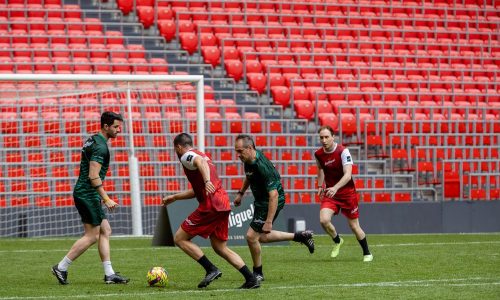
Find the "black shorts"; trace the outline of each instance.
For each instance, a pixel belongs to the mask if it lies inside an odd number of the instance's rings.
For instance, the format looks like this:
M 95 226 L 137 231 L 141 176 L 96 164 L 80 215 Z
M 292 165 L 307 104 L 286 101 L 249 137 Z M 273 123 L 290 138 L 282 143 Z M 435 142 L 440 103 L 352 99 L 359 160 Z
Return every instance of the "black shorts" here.
M 256 206 L 255 209 L 253 218 L 250 224 L 250 227 L 255 231 L 261 233 L 263 233 L 262 227 L 267 219 L 268 211 L 268 207 L 262 207 Z M 273 224 L 274 222 L 278 216 L 281 210 L 283 209 L 284 205 L 282 205 L 277 207 L 275 215 L 273 220 Z
M 100 199 L 93 198 L 84 200 L 76 197 L 74 197 L 74 202 L 83 223 L 87 224 L 91 224 L 97 226 L 101 225 L 103 219 L 106 219 L 106 215 L 102 207 Z

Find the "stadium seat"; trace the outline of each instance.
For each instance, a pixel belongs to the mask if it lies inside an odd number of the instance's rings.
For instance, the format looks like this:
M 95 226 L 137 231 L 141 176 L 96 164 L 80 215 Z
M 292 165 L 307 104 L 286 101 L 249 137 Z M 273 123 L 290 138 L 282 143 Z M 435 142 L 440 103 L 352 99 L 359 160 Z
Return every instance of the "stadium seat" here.
M 268 137 L 264 135 L 265 136 L 259 135 L 258 134 L 255 138 L 255 142 L 256 146 L 261 147 L 268 146 Z
M 198 43 L 198 39 L 196 34 L 189 32 L 182 32 L 184 33 L 180 33 L 180 40 L 182 48 L 182 49 L 186 50 L 191 56 L 197 49 Z
M 266 87 L 266 76 L 260 73 L 251 73 L 247 74 L 247 81 L 250 87 L 250 89 L 254 90 L 260 94 L 261 94 L 265 91 Z
M 12 207 L 25 206 L 29 206 L 30 202 L 28 197 L 15 197 L 17 196 L 10 198 L 10 203 Z M 21 192 L 26 192 L 25 188 L 24 190 L 20 191 Z
M 207 47 L 202 47 L 202 54 L 204 58 L 204 62 L 211 65 L 215 68 L 220 62 L 220 56 L 221 54 L 219 48 L 215 46 L 211 46 Z
M 271 92 L 273 99 L 275 103 L 283 106 L 284 107 L 288 107 L 290 103 L 290 91 L 287 87 L 283 86 L 272 86 L 271 88 Z
M 210 133 L 222 133 L 223 131 L 223 126 L 221 120 L 222 118 L 220 114 L 216 112 L 206 112 L 205 115 L 206 118 L 209 123 L 209 129 Z
M 406 150 L 404 149 L 392 149 L 391 152 L 390 156 L 393 161 L 393 172 L 403 171 L 407 171 L 410 172 L 415 171 L 415 169 L 411 167 L 409 160 L 408 161 L 409 156 Z
M 117 0 L 117 4 L 119 9 L 121 10 L 124 15 L 128 15 L 133 9 L 134 1 L 132 0 Z
M 232 178 L 231 181 L 230 190 L 240 190 L 241 188 L 243 183 L 241 179 L 239 178 Z
M 153 6 L 140 6 L 137 4 L 137 14 L 139 18 L 139 20 L 143 25 L 145 29 L 147 29 L 152 25 L 153 25 L 155 17 L 154 14 L 154 10 Z
M 251 133 L 261 133 L 262 131 L 262 124 L 261 117 L 258 113 L 252 112 L 245 112 L 243 115 L 243 119 L 247 120 L 251 120 L 249 123 Z
M 236 59 L 225 59 L 224 62 L 226 72 L 229 77 L 234 79 L 236 81 L 234 82 L 239 82 L 243 75 L 243 65 L 240 60 Z
M 172 133 L 178 133 L 183 132 L 183 125 L 181 119 L 181 114 L 178 112 L 168 112 L 165 114 L 165 118 L 169 120 L 169 131 Z
M 238 113 L 230 112 L 226 112 L 225 115 L 225 117 L 229 122 L 230 127 L 229 130 L 232 133 L 242 133 L 242 126 L 241 117 Z
M 180 185 L 178 181 L 167 181 L 167 190 L 170 191 L 179 191 L 180 189 Z
M 314 117 L 314 112 L 315 114 L 314 108 L 312 104 L 309 100 L 295 100 L 294 102 L 294 106 L 297 118 L 300 118 L 310 120 Z

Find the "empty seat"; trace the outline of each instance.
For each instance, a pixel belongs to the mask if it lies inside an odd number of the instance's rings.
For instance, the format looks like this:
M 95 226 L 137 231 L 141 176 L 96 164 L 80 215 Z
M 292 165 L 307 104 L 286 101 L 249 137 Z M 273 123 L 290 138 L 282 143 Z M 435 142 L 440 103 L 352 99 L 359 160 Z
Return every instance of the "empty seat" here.
M 209 47 L 203 47 L 202 50 L 202 54 L 204 58 L 204 62 L 211 65 L 215 68 L 220 62 L 220 56 L 221 54 L 219 48 L 215 46 L 211 46 Z
M 308 100 L 295 100 L 294 102 L 294 106 L 297 118 L 305 119 L 310 120 L 314 117 L 314 107 L 310 101 Z
M 154 15 L 154 8 L 151 6 L 139 6 L 137 3 L 137 14 L 139 18 L 139 20 L 143 25 L 145 29 L 148 29 L 152 24 L 153 26 L 155 16 Z
M 253 133 L 261 133 L 262 131 L 262 124 L 261 117 L 258 113 L 252 112 L 245 112 L 243 115 L 243 119 L 250 120 L 254 120 L 249 122 L 250 128 L 250 132 Z
M 197 49 L 198 43 L 198 39 L 196 34 L 189 32 L 185 32 L 180 34 L 180 40 L 182 48 L 182 49 L 186 50 L 191 56 Z
M 229 60 L 225 60 L 224 63 L 227 75 L 235 80 L 235 82 L 239 82 L 243 75 L 243 65 L 240 60 L 235 59 L 231 59 Z
M 261 94 L 265 91 L 266 87 L 266 76 L 260 73 L 249 73 L 251 74 L 247 74 L 247 81 L 251 89 L 256 91 L 260 94 Z

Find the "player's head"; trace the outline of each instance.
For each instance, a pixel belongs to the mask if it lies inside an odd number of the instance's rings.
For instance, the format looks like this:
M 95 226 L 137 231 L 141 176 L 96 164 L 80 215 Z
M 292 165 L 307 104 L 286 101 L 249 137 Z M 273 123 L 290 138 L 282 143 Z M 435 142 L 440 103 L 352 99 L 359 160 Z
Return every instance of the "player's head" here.
M 326 125 L 319 128 L 318 132 L 320 139 L 320 141 L 324 149 L 328 151 L 331 151 L 333 147 L 334 143 L 334 132 L 333 128 L 327 125 Z
M 193 147 L 193 142 L 192 138 L 189 134 L 185 133 L 182 133 L 177 135 L 174 139 L 174 149 L 179 157 L 187 151 L 185 150 Z
M 100 122 L 101 124 L 101 130 L 106 137 L 111 138 L 116 138 L 116 137 L 121 131 L 122 126 L 123 122 L 123 119 L 121 115 L 110 111 L 107 111 L 102 113 Z
M 235 150 L 239 158 L 242 162 L 252 162 L 255 158 L 255 144 L 251 136 L 245 134 L 241 134 L 236 137 L 235 146 Z

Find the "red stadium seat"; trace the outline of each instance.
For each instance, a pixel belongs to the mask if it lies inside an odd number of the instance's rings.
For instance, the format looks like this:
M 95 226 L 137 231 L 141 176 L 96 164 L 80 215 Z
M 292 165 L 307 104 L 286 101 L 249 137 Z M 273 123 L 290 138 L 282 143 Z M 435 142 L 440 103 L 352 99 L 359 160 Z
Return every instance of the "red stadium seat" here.
M 273 99 L 275 103 L 283 106 L 284 107 L 288 107 L 290 103 L 290 89 L 284 86 L 274 86 L 272 87 L 271 88 L 271 92 Z
M 308 100 L 295 100 L 294 102 L 294 106 L 297 117 L 298 118 L 310 120 L 314 117 L 314 107 L 310 101 Z
M 231 112 L 227 112 L 225 113 L 225 117 L 228 121 L 229 119 L 229 127 L 230 125 L 229 131 L 232 133 L 241 133 L 242 131 L 242 126 L 241 117 L 239 113 Z
M 204 58 L 204 62 L 211 65 L 215 68 L 220 62 L 220 56 L 221 54 L 219 48 L 215 46 L 211 46 L 207 47 L 202 47 L 202 54 Z
M 182 32 L 184 33 L 180 33 L 180 40 L 182 48 L 182 49 L 186 50 L 191 56 L 197 49 L 198 43 L 198 39 L 196 34 L 189 32 Z
M 166 60 L 162 58 L 151 58 L 149 61 L 149 66 L 144 66 L 144 70 L 150 69 L 151 74 L 167 74 L 168 72 L 168 66 Z M 134 67 L 136 71 L 140 69 L 135 66 L 132 67 Z M 146 64 L 148 63 L 146 60 L 143 60 L 143 63 Z
M 160 33 L 166 40 L 168 42 L 175 38 L 176 33 L 176 29 L 175 22 L 171 20 L 159 20 L 158 23 L 158 28 Z
M 118 7 L 122 12 L 125 15 L 127 15 L 132 11 L 134 2 L 133 0 L 117 0 Z
M 139 18 L 139 20 L 143 25 L 145 29 L 148 29 L 152 24 L 153 26 L 155 16 L 154 15 L 154 8 L 151 6 L 137 6 L 137 14 Z
M 266 87 L 266 76 L 260 73 L 250 73 L 248 74 L 247 75 L 247 81 L 251 89 L 256 91 L 260 94 L 261 94 L 265 91 Z
M 236 59 L 230 59 L 224 61 L 225 68 L 227 73 L 229 77 L 234 78 L 235 82 L 239 82 L 243 75 L 243 65 L 240 60 Z
M 250 121 L 250 132 L 253 133 L 261 133 L 262 131 L 262 124 L 261 117 L 258 113 L 252 112 L 245 112 L 243 115 L 243 119 L 250 120 L 256 120 L 254 121 Z
M 209 127 L 210 133 L 222 133 L 223 129 L 221 120 L 222 118 L 220 114 L 216 112 L 206 112 L 205 115 L 209 123 Z
M 334 129 L 335 130 L 339 129 L 338 128 L 338 119 L 336 114 L 332 113 L 324 113 L 320 115 L 319 116 L 320 124 L 321 126 L 328 125 Z
M 243 184 L 242 179 L 238 178 L 232 178 L 231 181 L 230 189 L 233 190 L 237 190 L 241 189 L 241 188 Z

